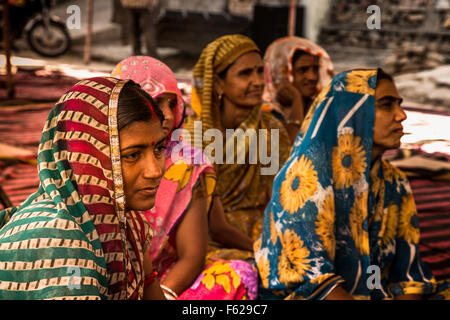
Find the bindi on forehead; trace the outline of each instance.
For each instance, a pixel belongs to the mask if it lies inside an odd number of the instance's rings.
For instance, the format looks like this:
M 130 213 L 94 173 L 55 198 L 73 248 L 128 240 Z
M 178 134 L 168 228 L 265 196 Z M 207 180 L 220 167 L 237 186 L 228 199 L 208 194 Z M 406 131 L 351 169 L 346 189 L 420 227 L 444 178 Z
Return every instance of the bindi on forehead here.
M 318 65 L 319 63 L 319 59 L 317 56 L 311 55 L 308 54 L 307 56 L 306 54 L 302 56 L 295 61 L 294 66 L 299 67 L 315 65 Z

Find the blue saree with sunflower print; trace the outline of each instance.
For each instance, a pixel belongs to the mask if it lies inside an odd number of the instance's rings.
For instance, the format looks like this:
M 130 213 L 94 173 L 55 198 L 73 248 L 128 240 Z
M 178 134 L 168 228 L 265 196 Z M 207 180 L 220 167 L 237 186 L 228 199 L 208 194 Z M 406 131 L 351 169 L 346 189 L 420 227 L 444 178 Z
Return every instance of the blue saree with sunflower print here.
M 314 101 L 298 135 L 289 158 L 274 180 L 271 200 L 265 211 L 262 236 L 256 240 L 254 247 L 256 263 L 260 278 L 260 299 L 323 299 L 339 284 L 356 299 L 391 299 L 398 295 L 409 294 L 430 295 L 436 291 L 437 283 L 428 268 L 421 260 L 418 249 L 419 233 L 417 212 L 408 181 L 404 173 L 379 157 L 371 163 L 375 109 L 374 97 L 377 74 L 375 70 L 351 70 L 337 75 Z

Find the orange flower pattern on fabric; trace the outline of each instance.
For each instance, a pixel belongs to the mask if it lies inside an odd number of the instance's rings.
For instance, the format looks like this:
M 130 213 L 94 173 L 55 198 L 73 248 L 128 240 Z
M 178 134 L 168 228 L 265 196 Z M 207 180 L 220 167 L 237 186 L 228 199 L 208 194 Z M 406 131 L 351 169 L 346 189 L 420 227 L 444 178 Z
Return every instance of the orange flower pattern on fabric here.
M 419 226 L 417 212 L 414 200 L 412 194 L 408 194 L 408 195 L 402 198 L 402 205 L 400 213 L 399 230 L 399 235 L 409 242 L 414 244 L 418 244 L 420 235 L 419 232 Z
M 348 73 L 346 79 L 346 90 L 350 92 L 365 94 L 374 95 L 376 90 L 370 86 L 368 82 L 370 78 L 376 76 L 378 70 L 372 70 L 369 72 L 365 70 L 355 70 Z
M 316 171 L 310 160 L 303 156 L 293 163 L 293 164 L 286 173 L 286 178 L 281 185 L 280 194 L 281 192 L 280 202 L 285 210 L 292 214 L 303 207 L 307 199 L 311 197 L 315 192 L 317 188 L 317 184 L 318 180 Z
M 386 211 L 387 218 L 386 220 L 384 233 L 382 237 L 383 243 L 386 245 L 393 242 L 397 233 L 398 222 L 399 218 L 399 211 L 398 206 L 391 202 Z
M 262 285 L 266 288 L 268 287 L 268 281 L 269 281 L 268 277 L 270 273 L 270 264 L 269 260 L 265 257 L 264 256 L 262 257 L 256 261 L 257 266 L 258 266 L 260 278 L 261 278 Z
M 333 148 L 332 158 L 333 180 L 334 178 L 335 187 L 339 189 L 345 187 L 347 188 L 363 176 L 366 166 L 366 152 L 361 144 L 361 138 L 350 133 L 340 134 L 338 138 L 338 146 Z
M 361 255 L 365 255 L 369 254 L 369 238 L 367 228 L 368 223 L 367 219 L 368 215 L 367 210 L 367 199 L 368 195 L 367 191 L 366 191 L 359 194 L 356 199 L 350 213 L 350 224 L 352 237 L 358 250 Z
M 190 177 L 193 171 L 193 165 L 188 165 L 183 161 L 181 160 L 176 162 L 169 167 L 164 174 L 164 178 L 168 180 L 178 182 L 177 192 L 178 192 L 184 188 L 188 183 L 190 179 Z
M 271 213 L 270 216 L 270 228 L 271 232 L 270 234 L 273 245 L 275 245 L 276 242 L 278 237 L 278 234 L 273 217 L 273 213 Z
M 233 268 L 230 267 L 229 264 L 225 264 L 220 262 L 221 263 L 215 263 L 209 268 L 203 272 L 204 276 L 201 282 L 209 291 L 217 284 L 223 287 L 224 291 L 229 294 L 231 292 L 232 286 L 236 289 L 241 284 L 241 280 Z
M 335 246 L 336 246 L 334 233 L 335 221 L 335 214 L 334 199 L 333 194 L 329 194 L 324 200 L 322 210 L 320 210 L 317 216 L 317 220 L 315 222 L 316 232 L 322 242 L 325 249 L 328 253 L 331 260 L 334 260 L 335 252 Z
M 308 259 L 309 251 L 303 244 L 303 240 L 291 230 L 286 230 L 281 238 L 282 246 L 281 254 L 279 258 L 278 269 L 280 282 L 288 284 L 302 281 L 307 272 L 311 267 Z

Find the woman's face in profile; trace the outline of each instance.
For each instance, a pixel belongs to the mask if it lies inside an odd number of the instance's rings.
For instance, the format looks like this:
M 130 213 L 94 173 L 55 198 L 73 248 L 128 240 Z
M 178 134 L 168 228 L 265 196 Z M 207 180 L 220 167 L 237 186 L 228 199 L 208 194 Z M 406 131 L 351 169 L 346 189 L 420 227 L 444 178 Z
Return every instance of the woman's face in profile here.
M 127 210 L 137 210 L 142 211 L 150 209 L 154 206 L 156 194 L 158 188 L 165 169 L 165 161 L 164 152 L 166 145 L 166 136 L 163 130 L 159 119 L 152 119 L 148 121 L 139 121 L 131 123 L 122 129 L 119 134 L 120 146 L 121 162 L 126 203 Z
M 400 140 L 404 133 L 402 123 L 407 117 L 401 106 L 402 99 L 399 94 L 394 82 L 388 79 L 383 79 L 379 81 L 375 91 L 375 117 L 374 128 L 373 145 L 379 147 L 384 150 L 391 149 L 395 149 L 400 147 Z
M 165 134 L 168 135 L 171 130 L 173 129 L 174 125 L 174 111 L 176 107 L 178 102 L 176 93 L 165 92 L 154 99 L 160 108 L 164 115 L 164 121 L 162 127 Z

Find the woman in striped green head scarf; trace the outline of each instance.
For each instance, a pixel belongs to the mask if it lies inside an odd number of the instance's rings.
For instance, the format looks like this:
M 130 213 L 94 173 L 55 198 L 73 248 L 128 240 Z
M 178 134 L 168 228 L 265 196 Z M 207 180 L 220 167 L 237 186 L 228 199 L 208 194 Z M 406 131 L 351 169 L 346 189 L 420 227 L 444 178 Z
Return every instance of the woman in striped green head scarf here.
M 263 211 L 269 199 L 274 174 L 287 158 L 290 146 L 289 138 L 282 124 L 270 114 L 261 111 L 262 95 L 264 86 L 263 71 L 263 62 L 258 48 L 252 40 L 242 35 L 226 35 L 210 43 L 203 51 L 193 71 L 194 82 L 191 105 L 196 115 L 186 118 L 184 127 L 189 132 L 195 147 L 202 148 L 206 154 L 211 141 L 202 137 L 209 130 L 214 129 L 219 130 L 220 140 L 223 144 L 215 150 L 213 161 L 217 175 L 217 182 L 209 224 L 213 241 L 210 242 L 208 257 L 218 257 L 226 259 L 252 259 L 252 241 L 259 235 Z M 246 134 L 255 131 L 253 148 L 250 148 L 250 139 L 240 140 L 239 132 Z M 268 164 L 261 159 L 261 152 L 271 156 L 273 161 Z M 261 173 L 277 161 L 275 170 L 269 174 Z M 244 154 L 244 163 L 237 161 L 239 154 Z M 266 139 L 262 141 L 261 132 L 267 132 Z M 225 139 L 225 137 L 230 130 L 234 130 L 233 134 Z M 233 151 L 229 154 L 227 150 L 231 146 Z M 273 138 L 274 131 L 280 135 Z M 252 157 L 257 160 L 251 162 Z M 222 158 L 216 155 L 223 154 Z M 231 157 L 234 161 L 228 161 Z M 218 143 L 217 139 L 213 142 Z
M 152 231 L 140 211 L 153 207 L 156 191 L 164 170 L 164 154 L 165 140 L 161 125 L 163 117 L 161 111 L 151 98 L 133 82 L 111 78 L 94 78 L 79 82 L 60 99 L 50 113 L 44 127 L 38 153 L 39 189 L 19 206 L 6 209 L 0 213 L 0 299 L 124 299 L 163 298 L 162 293 L 155 278 L 149 257 L 143 255 L 148 249 Z

